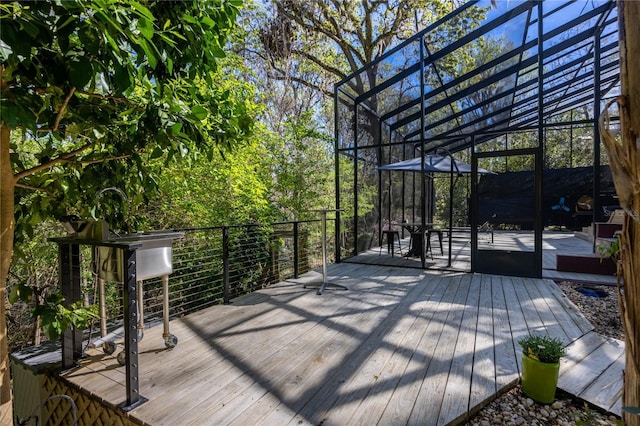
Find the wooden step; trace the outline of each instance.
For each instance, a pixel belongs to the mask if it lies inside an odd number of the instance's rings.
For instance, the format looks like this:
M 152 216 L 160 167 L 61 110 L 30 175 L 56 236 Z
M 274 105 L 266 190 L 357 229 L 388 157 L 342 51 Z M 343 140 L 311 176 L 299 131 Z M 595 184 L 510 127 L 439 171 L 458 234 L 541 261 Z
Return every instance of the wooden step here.
M 602 275 L 615 275 L 616 271 L 616 264 L 609 258 L 602 258 L 597 254 L 558 254 L 556 257 L 557 271 L 575 272 L 588 273 Z

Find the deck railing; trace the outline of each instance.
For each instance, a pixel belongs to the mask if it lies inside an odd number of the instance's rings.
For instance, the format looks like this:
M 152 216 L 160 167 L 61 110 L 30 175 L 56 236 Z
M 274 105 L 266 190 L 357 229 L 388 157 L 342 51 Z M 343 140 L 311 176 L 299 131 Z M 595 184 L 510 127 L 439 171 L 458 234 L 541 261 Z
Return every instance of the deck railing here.
M 241 225 L 200 228 L 175 229 L 185 233 L 185 238 L 173 242 L 173 271 L 169 280 L 170 318 L 176 318 L 218 304 L 228 304 L 234 298 L 321 267 L 322 263 L 321 224 L 320 220 L 309 220 L 277 223 L 268 225 Z M 162 284 L 160 278 L 153 278 L 143 282 L 143 310 L 146 324 L 152 323 L 162 318 Z M 116 284 L 107 286 L 108 318 L 111 325 L 118 325 L 122 319 L 121 289 Z M 328 263 L 332 263 L 335 258 L 335 240 L 330 219 L 327 238 Z

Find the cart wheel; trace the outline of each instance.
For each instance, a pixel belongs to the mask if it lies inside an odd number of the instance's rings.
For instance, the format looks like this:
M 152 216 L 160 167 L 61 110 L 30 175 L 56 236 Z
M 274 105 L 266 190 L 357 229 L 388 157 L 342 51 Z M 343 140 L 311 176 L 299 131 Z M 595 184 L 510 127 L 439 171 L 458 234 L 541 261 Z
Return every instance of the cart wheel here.
M 178 342 L 178 338 L 175 335 L 171 334 L 169 336 L 164 339 L 165 347 L 170 348 L 172 348 L 176 346 Z
M 122 366 L 124 366 L 126 362 L 126 356 L 124 350 L 117 355 L 117 362 Z
M 144 329 L 139 328 L 138 330 L 137 328 L 137 334 L 138 342 L 142 341 L 142 340 L 144 336 Z
M 102 348 L 104 353 L 108 355 L 109 355 L 113 354 L 116 350 L 117 346 L 114 342 L 110 341 L 107 341 L 103 343 Z

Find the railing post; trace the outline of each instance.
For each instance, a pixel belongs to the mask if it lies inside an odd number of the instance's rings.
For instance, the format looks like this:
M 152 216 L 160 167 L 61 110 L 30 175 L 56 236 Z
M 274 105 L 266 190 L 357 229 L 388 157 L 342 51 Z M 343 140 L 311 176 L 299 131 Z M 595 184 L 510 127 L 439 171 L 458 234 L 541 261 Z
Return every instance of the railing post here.
M 59 263 L 60 285 L 64 300 L 64 306 L 67 307 L 76 301 L 81 300 L 80 279 L 80 252 L 78 244 L 71 244 L 65 243 L 59 245 Z M 70 327 L 63 332 L 62 339 L 62 369 L 65 370 L 77 366 L 76 361 L 82 357 L 82 331 L 78 330 L 74 327 Z
M 125 361 L 125 378 L 126 400 L 119 405 L 124 411 L 129 411 L 148 400 L 139 394 L 139 385 L 138 332 L 137 328 L 138 320 L 138 310 L 142 311 L 142 307 L 138 306 L 137 283 L 137 254 L 135 249 L 133 250 L 127 248 L 118 250 L 118 256 L 122 256 L 123 264 L 125 267 L 123 302 L 124 312 L 124 333 L 125 347 L 124 351 Z M 143 315 L 141 311 L 139 315 Z
M 293 233 L 294 245 L 293 249 L 294 259 L 294 278 L 299 278 L 299 243 L 298 238 L 299 226 L 299 222 L 295 221 L 293 224 Z
M 227 306 L 230 302 L 230 298 L 229 265 L 229 228 L 225 226 L 222 229 L 222 243 L 223 255 L 222 253 L 223 261 L 223 303 Z

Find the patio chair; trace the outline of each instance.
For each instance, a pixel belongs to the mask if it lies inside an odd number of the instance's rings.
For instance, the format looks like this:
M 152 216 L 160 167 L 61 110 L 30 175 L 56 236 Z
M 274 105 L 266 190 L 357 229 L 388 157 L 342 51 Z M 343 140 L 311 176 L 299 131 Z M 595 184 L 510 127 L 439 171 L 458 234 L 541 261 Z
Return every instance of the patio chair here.
M 494 231 L 493 226 L 489 221 L 485 221 L 482 225 L 478 226 L 478 235 L 480 235 L 480 233 L 485 233 L 489 235 L 490 236 L 491 244 L 495 243 L 494 242 Z M 496 217 L 495 213 L 492 217 L 494 218 Z
M 436 234 L 438 237 L 441 254 L 442 255 L 444 255 L 443 246 L 443 235 L 444 233 L 442 229 L 436 228 L 428 228 L 426 236 L 427 240 L 426 245 L 426 251 L 431 253 L 431 256 L 433 260 L 433 256 L 431 242 L 431 238 L 432 234 Z
M 391 230 L 383 230 L 382 235 L 383 239 L 386 238 L 387 248 L 387 253 L 391 252 L 392 258 L 395 254 L 395 247 L 397 242 L 400 255 L 402 253 L 402 246 L 401 242 L 400 233 L 398 230 L 394 230 L 390 229 Z M 382 240 L 381 242 L 379 255 L 383 254 L 382 253 Z

